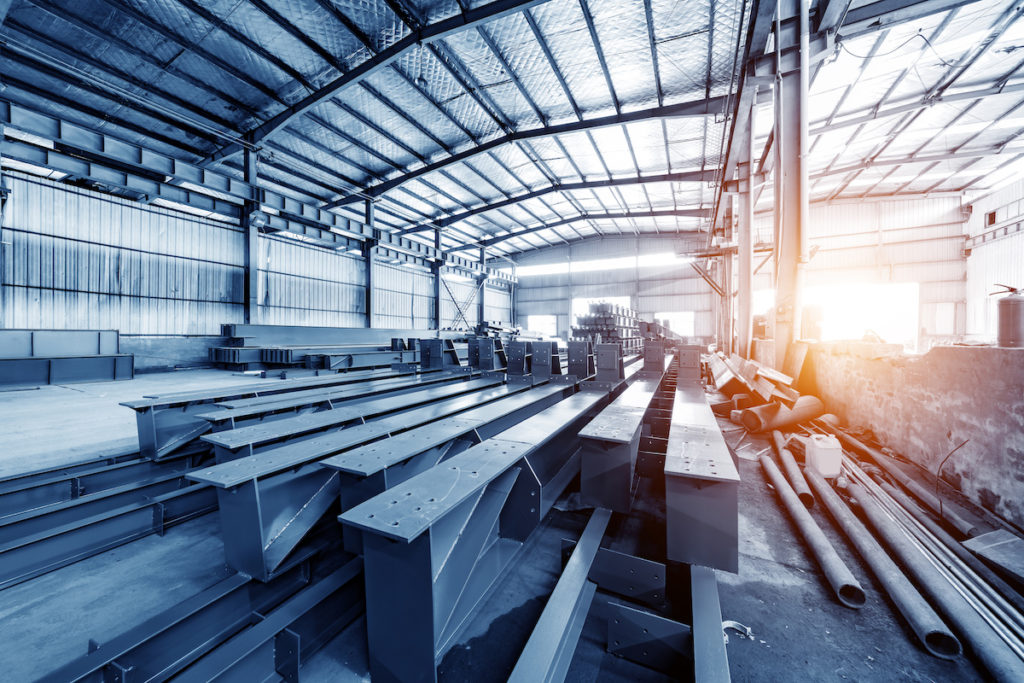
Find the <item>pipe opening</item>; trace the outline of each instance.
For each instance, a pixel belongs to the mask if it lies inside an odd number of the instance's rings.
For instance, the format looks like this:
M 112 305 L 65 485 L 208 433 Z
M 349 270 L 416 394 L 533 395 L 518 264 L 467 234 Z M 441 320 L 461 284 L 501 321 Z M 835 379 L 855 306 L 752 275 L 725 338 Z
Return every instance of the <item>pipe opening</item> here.
M 924 643 L 929 652 L 938 657 L 949 659 L 954 659 L 962 653 L 962 647 L 960 641 L 950 633 L 939 631 L 932 631 L 927 633 L 924 639 Z
M 813 508 L 815 502 L 814 497 L 811 493 L 807 492 L 799 493 L 799 498 L 805 507 L 809 509 Z
M 840 589 L 838 594 L 841 602 L 848 607 L 859 608 L 863 606 L 866 602 L 866 597 L 864 592 L 860 587 L 849 584 L 844 584 Z

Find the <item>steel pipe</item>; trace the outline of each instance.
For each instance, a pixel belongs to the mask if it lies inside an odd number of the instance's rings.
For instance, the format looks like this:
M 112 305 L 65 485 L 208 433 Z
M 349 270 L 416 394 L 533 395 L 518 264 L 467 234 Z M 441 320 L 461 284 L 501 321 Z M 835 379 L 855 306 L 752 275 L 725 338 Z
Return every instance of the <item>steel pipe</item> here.
M 862 587 L 836 552 L 833 546 L 803 505 L 772 459 L 766 455 L 761 455 L 759 459 L 766 474 L 804 538 L 822 569 L 838 600 L 847 607 L 858 609 L 864 605 L 866 598 Z
M 964 597 L 952 590 L 950 582 L 945 579 L 896 523 L 860 485 L 851 483 L 848 488 L 874 528 L 927 595 L 965 640 L 992 676 L 1001 681 L 1024 681 L 1024 663 L 994 631 Z
M 1024 598 L 999 576 L 969 551 L 923 511 L 907 494 L 886 482 L 880 482 L 881 488 L 885 491 L 950 551 L 960 561 L 986 582 L 992 589 L 989 593 L 1004 603 L 1001 607 L 1005 610 L 1017 610 L 1016 621 L 1024 627 Z
M 970 537 L 978 533 L 977 527 L 964 517 L 962 513 L 954 503 L 942 503 L 936 495 L 917 482 L 896 465 L 890 458 L 880 451 L 867 445 L 839 429 L 829 424 L 823 424 L 827 431 L 835 435 L 847 446 L 870 457 L 891 476 L 926 505 L 941 518 L 946 520 L 965 536 Z
M 741 416 L 742 423 L 750 432 L 760 432 L 774 429 L 778 429 L 819 417 L 826 411 L 821 400 L 813 396 L 802 396 L 797 399 L 792 408 L 788 408 L 780 404 L 772 403 L 743 410 Z
M 903 529 L 912 546 L 917 548 L 934 568 L 938 575 L 948 583 L 948 587 L 958 594 L 1004 642 L 1016 656 L 1024 663 L 1024 633 L 1013 618 L 1012 609 L 1009 613 L 997 601 L 998 597 L 990 588 L 986 589 L 982 581 L 952 555 L 951 551 L 943 545 L 895 501 L 848 456 L 844 455 L 844 461 L 856 480 L 873 495 L 880 508 Z
M 772 430 L 772 441 L 785 473 L 794 491 L 807 509 L 812 508 L 814 504 L 814 498 L 792 453 L 786 446 L 784 436 L 777 430 Z
M 963 652 L 961 643 L 874 538 L 822 476 L 813 470 L 806 470 L 807 479 L 817 495 L 834 520 L 854 546 L 926 650 L 934 656 L 952 660 Z

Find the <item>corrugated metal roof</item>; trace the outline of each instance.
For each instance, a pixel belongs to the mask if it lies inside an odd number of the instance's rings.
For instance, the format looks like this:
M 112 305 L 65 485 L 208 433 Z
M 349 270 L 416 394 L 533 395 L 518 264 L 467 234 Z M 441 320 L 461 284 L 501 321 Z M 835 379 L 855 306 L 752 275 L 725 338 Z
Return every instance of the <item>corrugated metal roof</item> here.
M 82 123 L 190 162 L 201 162 L 219 149 L 420 29 L 472 11 L 514 10 L 408 47 L 394 61 L 289 120 L 260 143 L 270 179 L 278 186 L 324 202 L 365 191 L 428 164 L 513 133 L 704 98 L 728 90 L 745 0 L 705 3 L 651 0 L 648 8 L 619 0 L 550 0 L 546 2 L 489 2 L 385 0 L 91 0 L 69 3 L 52 0 L 15 0 L 2 31 L 7 46 L 0 58 L 7 98 L 48 114 Z M 724 123 L 714 121 L 715 139 L 703 140 L 705 125 L 688 120 L 665 125 L 648 121 L 506 142 L 380 192 L 378 214 L 387 225 L 416 225 L 563 182 L 634 176 L 714 166 Z M 453 228 L 484 236 L 536 226 L 538 220 L 562 220 L 594 205 L 603 211 L 652 208 L 655 204 L 647 188 L 640 191 L 554 193 L 467 219 Z M 554 231 L 537 231 L 527 240 L 559 239 Z M 674 192 L 650 189 L 664 199 Z M 241 173 L 231 160 L 224 168 Z
M 220 163 L 220 170 L 241 176 L 237 158 L 219 159 L 220 154 L 239 149 L 241 134 L 271 126 L 258 143 L 267 185 L 356 217 L 362 209 L 346 203 L 373 197 L 382 226 L 404 229 L 449 222 L 447 245 L 525 232 L 491 247 L 509 253 L 594 235 L 696 229 L 708 219 L 654 216 L 615 220 L 575 219 L 585 215 L 714 208 L 718 190 L 707 182 L 645 182 L 648 176 L 721 166 L 732 99 L 711 100 L 705 111 L 665 116 L 667 107 L 733 94 L 753 1 L 480 0 L 15 0 L 3 26 L 0 65 L 6 99 L 193 163 Z M 859 29 L 848 39 L 840 26 L 836 51 L 814 67 L 812 93 L 811 199 L 820 199 L 972 189 L 1008 173 L 1024 151 L 1009 144 L 1024 134 L 1024 95 L 1021 8 L 1008 0 L 979 0 L 876 30 Z M 650 114 L 625 123 L 599 118 L 637 112 Z M 608 188 L 598 186 L 609 179 L 630 179 L 630 184 Z M 758 126 L 757 144 L 763 149 L 767 137 L 764 123 Z M 562 189 L 567 183 L 595 183 L 594 188 Z

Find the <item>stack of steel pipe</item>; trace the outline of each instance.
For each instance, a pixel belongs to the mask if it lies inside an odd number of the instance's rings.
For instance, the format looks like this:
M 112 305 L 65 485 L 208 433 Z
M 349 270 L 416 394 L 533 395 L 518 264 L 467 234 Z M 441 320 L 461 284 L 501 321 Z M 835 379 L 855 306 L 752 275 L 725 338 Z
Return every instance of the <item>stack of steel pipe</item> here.
M 853 450 L 868 456 L 894 479 L 931 509 L 936 514 L 947 521 L 967 538 L 976 535 L 978 531 L 975 524 L 967 518 L 965 513 L 954 504 L 940 501 L 936 495 L 929 491 L 899 468 L 892 459 L 877 449 L 871 447 L 829 423 L 818 420 L 814 423 L 828 432 L 837 436 L 844 445 Z
M 1001 681 L 1024 681 L 1024 615 L 1005 599 L 951 550 L 946 541 L 935 535 L 894 497 L 866 474 L 851 456 L 843 454 L 844 467 L 852 481 L 846 487 L 877 534 L 939 612 L 947 619 L 961 639 L 982 663 L 992 677 Z M 815 475 L 809 475 L 813 485 Z
M 812 508 L 814 504 L 814 498 L 800 469 L 791 451 L 787 448 L 785 439 L 779 430 L 772 430 L 772 442 L 787 477 L 799 499 L 808 508 Z
M 961 643 L 874 538 L 821 475 L 809 468 L 805 473 L 816 494 L 837 524 L 852 543 L 927 651 L 937 657 L 951 659 L 962 653 Z
M 759 459 L 766 474 L 822 569 L 838 600 L 845 606 L 856 609 L 862 607 L 866 600 L 864 591 L 855 577 L 837 553 L 834 548 L 771 458 L 763 453 Z

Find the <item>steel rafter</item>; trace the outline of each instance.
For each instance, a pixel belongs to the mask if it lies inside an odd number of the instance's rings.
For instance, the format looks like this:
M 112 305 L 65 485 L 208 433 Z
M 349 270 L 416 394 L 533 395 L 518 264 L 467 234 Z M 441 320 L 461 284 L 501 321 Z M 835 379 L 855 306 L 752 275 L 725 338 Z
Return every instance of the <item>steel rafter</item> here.
M 133 74 L 101 61 L 76 49 L 66 43 L 57 41 L 53 36 L 43 34 L 13 18 L 8 18 L 4 25 L 7 30 L 12 29 L 16 32 L 48 47 L 71 59 L 83 62 L 104 73 L 126 82 L 139 89 L 155 95 L 178 106 L 195 117 L 205 119 L 227 131 L 235 131 L 235 123 L 216 114 L 199 108 L 194 102 L 181 97 L 152 83 L 142 80 Z M 18 49 L 14 46 L 8 45 L 8 49 Z
M 330 203 L 326 208 L 333 208 L 358 201 L 366 196 L 377 197 L 392 189 L 421 176 L 511 143 L 533 139 L 555 136 L 564 133 L 590 130 L 654 118 L 702 117 L 716 114 L 727 100 L 724 96 L 652 108 L 627 113 L 580 120 L 580 121 L 512 132 L 433 163 L 366 189 L 359 194 L 353 193 Z
M 274 90 L 268 87 L 260 81 L 247 74 L 196 44 L 189 41 L 171 28 L 166 26 L 119 0 L 100 0 L 110 7 L 122 13 L 156 33 L 174 42 L 184 49 L 195 54 L 247 86 L 254 89 L 276 102 L 283 104 L 285 103 Z M 240 143 L 231 143 L 238 145 L 239 152 L 241 148 Z
M 512 122 L 475 79 L 468 69 L 448 47 L 443 41 L 425 45 L 438 62 L 485 113 L 495 121 L 501 131 L 506 135 L 512 132 Z M 424 23 L 402 0 L 389 0 L 388 4 L 404 23 L 415 31 Z M 542 174 L 553 182 L 557 177 L 531 148 L 522 148 L 523 152 Z M 510 171 L 498 158 L 492 157 L 503 170 Z M 471 140 L 478 144 L 477 139 L 470 135 Z M 523 223 L 514 221 L 518 226 Z
M 285 30 L 317 54 L 329 65 L 342 74 L 346 71 L 346 66 L 279 13 L 261 0 L 249 0 L 253 5 L 267 16 L 271 21 Z M 328 101 L 362 124 L 401 149 L 421 163 L 427 163 L 427 159 L 421 153 L 380 126 L 358 111 L 333 96 Z M 442 172 L 445 178 L 479 200 L 484 202 L 484 197 L 463 182 L 446 172 Z M 393 110 L 401 118 L 415 127 L 423 128 L 400 108 L 381 96 L 377 99 Z M 430 183 L 424 183 L 428 188 L 444 197 L 457 206 L 468 208 L 466 204 L 449 193 Z M 365 82 L 358 84 L 372 96 L 377 96 L 376 91 Z M 404 171 L 409 169 L 397 165 L 392 159 L 388 158 L 385 162 Z M 369 41 L 362 41 L 361 36 L 354 36 L 370 49 Z M 436 208 L 441 209 L 438 205 L 428 202 Z M 436 136 L 430 135 L 432 140 L 437 140 Z M 514 223 L 521 224 L 508 216 Z M 442 149 L 448 149 L 442 144 Z
M 33 5 L 60 20 L 68 23 L 82 31 L 110 43 L 130 55 L 167 73 L 188 83 L 202 92 L 209 93 L 223 102 L 254 118 L 257 114 L 255 108 L 213 87 L 207 83 L 177 68 L 172 64 L 165 64 L 137 46 L 127 42 L 92 22 L 69 12 L 66 8 L 62 8 L 47 0 L 32 0 Z
M 612 220 L 628 220 L 648 218 L 669 217 L 707 218 L 710 212 L 706 209 L 694 208 L 667 210 L 633 211 L 618 213 L 586 213 L 552 222 L 539 224 L 523 230 L 482 240 L 481 245 L 490 246 L 512 239 L 558 227 L 571 225 L 573 223 L 585 221 Z
M 909 110 L 890 128 L 886 141 L 875 147 L 865 160 L 868 163 L 879 156 L 924 113 L 924 107 Z M 952 66 L 933 86 L 929 88 L 922 99 L 926 102 L 939 95 L 938 89 L 947 78 L 957 68 Z M 862 173 L 862 169 L 853 172 L 829 195 L 829 199 L 833 199 L 841 195 L 852 182 Z M 900 75 L 883 96 L 879 104 L 880 106 L 896 88 L 901 81 L 910 73 L 912 67 L 907 67 Z M 932 37 L 937 37 L 951 22 L 956 12 L 955 8 L 936 29 Z M 964 60 L 973 52 L 973 47 L 964 52 Z M 959 112 L 953 120 L 960 118 L 964 112 Z M 921 47 L 923 52 L 928 45 Z
M 713 179 L 718 170 L 693 171 L 637 177 L 615 178 L 608 180 L 555 184 L 504 200 L 480 206 L 465 212 L 434 220 L 433 225 L 444 227 L 481 213 L 521 202 L 554 192 L 568 192 L 608 186 L 630 185 L 663 182 L 707 182 Z M 403 230 L 402 234 L 429 229 L 433 226 L 419 225 Z
M 408 51 L 424 44 L 430 46 L 448 36 L 505 15 L 527 9 L 548 0 L 494 0 L 492 2 L 418 29 L 414 29 L 400 40 L 338 77 L 322 88 L 283 110 L 250 131 L 253 140 L 258 143 L 285 125 L 295 117 L 304 114 L 320 103 L 396 61 Z M 209 161 L 215 161 L 242 150 L 238 144 L 224 146 L 209 157 Z
M 583 16 L 605 80 L 609 91 L 610 97 L 616 113 L 621 113 L 621 104 L 615 90 L 605 56 L 600 44 L 592 14 L 589 8 L 588 0 L 578 0 Z
M 294 37 L 315 53 L 330 66 L 340 73 L 346 72 L 346 66 L 310 37 L 262 0 L 249 0 L 256 8 L 267 16 L 271 21 Z M 356 110 L 335 97 L 331 97 L 327 101 L 339 108 L 351 117 L 401 149 L 421 163 L 426 163 L 426 159 L 420 152 L 396 137 Z M 430 189 L 445 197 L 455 205 L 466 207 L 465 203 L 434 185 L 427 185 Z M 482 200 L 484 199 L 464 183 L 446 173 L 446 178 L 470 194 Z M 393 167 L 405 171 L 405 167 L 400 166 L 393 160 L 376 153 L 373 154 Z M 391 107 L 405 121 L 412 123 L 412 119 L 402 109 Z M 368 87 L 364 82 L 359 84 L 372 95 L 376 92 Z M 359 145 L 364 150 L 369 148 Z M 387 105 L 391 102 L 381 102 Z M 334 132 L 333 126 L 329 131 Z

